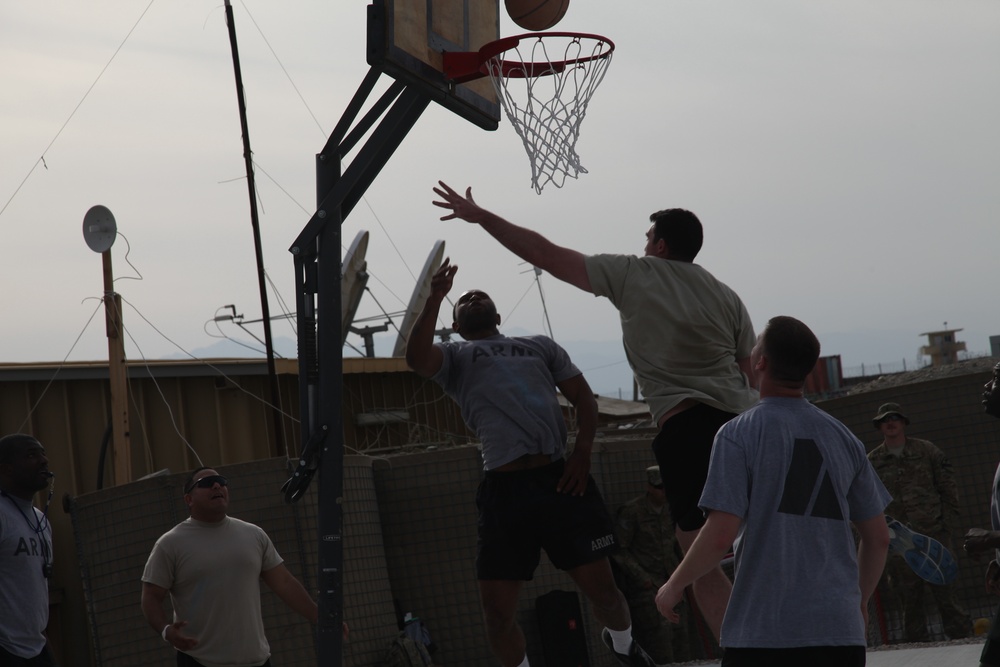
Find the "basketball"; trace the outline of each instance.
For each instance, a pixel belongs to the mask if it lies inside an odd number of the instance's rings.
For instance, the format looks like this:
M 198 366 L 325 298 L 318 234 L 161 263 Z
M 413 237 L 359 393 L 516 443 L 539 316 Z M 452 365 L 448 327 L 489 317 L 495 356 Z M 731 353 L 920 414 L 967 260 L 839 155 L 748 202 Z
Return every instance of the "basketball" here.
M 532 31 L 546 30 L 557 24 L 564 16 L 568 8 L 569 0 L 505 0 L 506 10 L 513 21 L 522 28 Z

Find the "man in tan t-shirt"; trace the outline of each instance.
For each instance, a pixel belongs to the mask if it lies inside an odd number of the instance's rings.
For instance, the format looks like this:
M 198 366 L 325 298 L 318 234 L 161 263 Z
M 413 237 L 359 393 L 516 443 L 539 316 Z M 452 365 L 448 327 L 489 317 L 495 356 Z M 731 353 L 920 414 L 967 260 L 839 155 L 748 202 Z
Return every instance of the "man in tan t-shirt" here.
M 228 516 L 229 482 L 212 468 L 200 468 L 189 477 L 184 486 L 184 499 L 190 510 L 191 516 L 160 537 L 153 548 L 142 575 L 141 609 L 149 625 L 177 650 L 177 667 L 197 667 L 215 664 L 237 664 L 257 667 L 270 666 L 270 652 L 263 625 L 258 580 L 262 580 L 294 611 L 315 624 L 318 618 L 318 607 L 303 586 L 286 568 L 267 534 L 257 526 Z M 162 604 L 169 594 L 174 616 L 168 617 Z

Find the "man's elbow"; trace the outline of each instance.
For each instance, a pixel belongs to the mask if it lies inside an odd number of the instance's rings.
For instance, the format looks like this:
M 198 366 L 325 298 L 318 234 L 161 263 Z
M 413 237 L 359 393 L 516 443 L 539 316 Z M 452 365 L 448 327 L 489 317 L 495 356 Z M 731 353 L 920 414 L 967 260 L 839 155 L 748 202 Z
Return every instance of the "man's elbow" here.
M 882 524 L 862 534 L 862 540 L 867 547 L 879 553 L 887 553 L 889 549 L 891 540 L 888 528 L 884 523 L 880 522 Z
M 878 536 L 876 546 L 880 552 L 888 552 L 890 545 L 891 540 L 888 530 L 881 532 Z

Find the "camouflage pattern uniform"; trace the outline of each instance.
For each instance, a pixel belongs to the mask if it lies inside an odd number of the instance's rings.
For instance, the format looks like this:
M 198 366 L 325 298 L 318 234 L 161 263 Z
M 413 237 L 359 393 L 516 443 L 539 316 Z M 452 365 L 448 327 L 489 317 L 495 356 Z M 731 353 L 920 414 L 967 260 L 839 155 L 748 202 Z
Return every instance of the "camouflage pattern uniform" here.
M 674 627 L 660 614 L 655 605 L 655 595 L 679 563 L 679 551 L 674 532 L 674 524 L 667 506 L 656 507 L 645 494 L 621 506 L 618 511 L 615 532 L 620 548 L 612 557 L 624 579 L 622 589 L 627 598 L 631 613 L 633 635 L 657 664 L 691 660 L 691 652 L 684 629 L 687 625 L 685 607 L 681 612 L 681 625 Z
M 906 437 L 901 456 L 892 455 L 883 443 L 869 453 L 868 457 L 893 499 L 884 512 L 918 532 L 938 539 L 955 554 L 950 537 L 959 526 L 958 491 L 950 462 L 943 452 L 929 441 Z M 907 642 L 929 642 L 923 592 L 929 587 L 937 605 L 946 634 L 953 639 L 969 636 L 971 624 L 970 617 L 959 605 L 953 585 L 937 586 L 929 584 L 918 577 L 900 555 L 890 552 L 886 562 L 885 575 L 891 592 L 902 599 L 904 607 L 904 637 Z

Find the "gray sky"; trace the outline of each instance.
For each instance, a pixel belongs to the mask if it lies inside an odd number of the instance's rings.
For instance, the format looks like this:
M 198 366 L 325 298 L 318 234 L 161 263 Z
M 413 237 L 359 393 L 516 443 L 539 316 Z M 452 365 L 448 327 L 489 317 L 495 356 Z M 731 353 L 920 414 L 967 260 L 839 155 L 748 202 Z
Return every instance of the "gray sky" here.
M 698 261 L 742 294 L 758 329 L 774 314 L 794 314 L 819 333 L 826 354 L 842 354 L 844 366 L 916 358 L 921 331 L 958 327 L 971 352 L 988 351 L 988 335 L 999 334 L 995 259 L 1000 248 L 1000 3 L 994 1 L 687 1 L 620 3 L 574 0 L 559 29 L 607 34 L 617 45 L 614 61 L 588 112 L 577 149 L 589 174 L 535 195 L 523 146 L 506 120 L 491 134 L 432 103 L 344 225 L 345 244 L 361 229 L 369 229 L 369 288 L 358 317 L 402 309 L 434 240 L 443 239 L 458 270 L 456 290 L 476 286 L 493 294 L 508 327 L 541 333 L 545 320 L 532 273 L 475 226 L 439 220 L 430 189 L 439 178 L 458 188 L 472 185 L 478 203 L 580 251 L 641 253 L 649 212 L 677 205 L 694 210 L 706 225 L 706 245 Z M 70 359 L 106 359 L 107 347 L 100 313 L 84 331 L 102 293 L 101 260 L 84 245 L 80 224 L 89 206 L 103 203 L 115 213 L 121 234 L 114 247 L 116 287 L 124 299 L 130 358 L 165 356 L 194 349 L 215 343 L 202 327 L 227 303 L 254 320 L 260 311 L 232 65 L 222 4 L 180 0 L 147 2 L 90 0 L 51 8 L 16 1 L 0 4 L 0 207 L 0 251 L 7 322 L 2 361 L 58 361 L 71 352 Z M 294 308 L 292 259 L 287 249 L 309 219 L 315 196 L 313 161 L 365 73 L 365 0 L 266 2 L 247 0 L 234 3 L 261 205 L 265 266 L 288 310 Z M 609 304 L 543 275 L 542 282 L 554 335 L 558 341 L 619 341 L 617 315 Z M 98 81 L 99 75 L 137 20 L 139 24 Z M 278 322 L 274 335 L 295 337 L 290 325 Z M 522 32 L 503 15 L 501 34 Z M 272 292 L 272 314 L 283 311 Z M 247 340 L 235 326 L 224 331 Z

